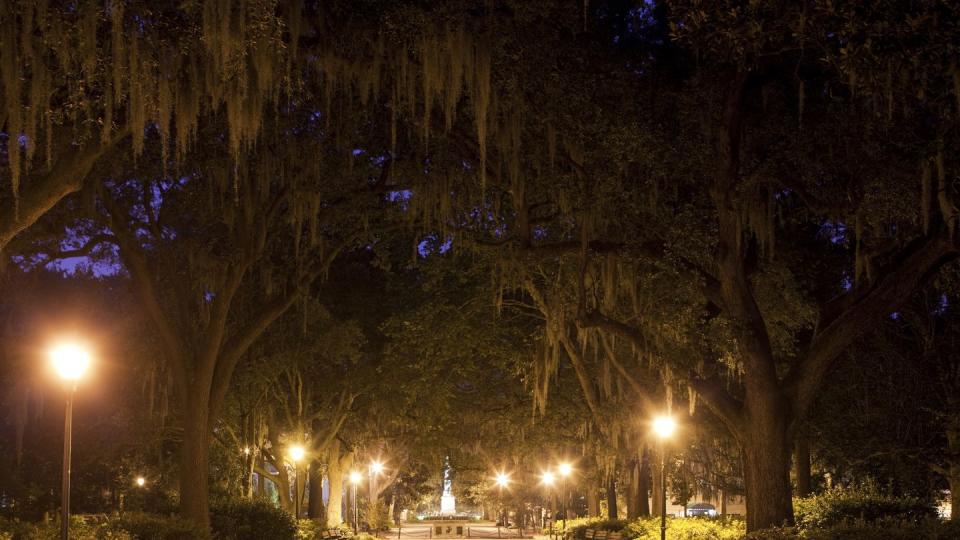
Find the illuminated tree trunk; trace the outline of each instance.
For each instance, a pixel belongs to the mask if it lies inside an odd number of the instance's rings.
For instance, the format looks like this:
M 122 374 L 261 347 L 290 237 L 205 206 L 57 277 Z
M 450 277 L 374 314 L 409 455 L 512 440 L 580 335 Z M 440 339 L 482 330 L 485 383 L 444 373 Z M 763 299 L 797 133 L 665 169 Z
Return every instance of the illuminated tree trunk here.
M 324 516 L 323 493 L 323 481 L 322 466 L 319 460 L 311 460 L 309 467 L 309 472 L 308 517 L 312 519 L 318 519 Z
M 333 527 L 337 526 L 344 521 L 342 513 L 343 490 L 344 486 L 343 479 L 344 474 L 340 463 L 339 448 L 339 444 L 334 444 L 335 449 L 331 450 L 330 457 L 328 464 L 327 474 L 329 486 L 329 495 L 327 507 L 327 522 L 328 526 Z
M 595 479 L 588 483 L 587 498 L 588 513 L 590 517 L 596 517 L 600 515 L 599 494 L 599 488 Z
M 649 453 L 645 448 L 641 453 L 638 478 L 638 517 L 646 517 L 650 516 L 649 498 L 650 484 L 650 468 Z
M 634 519 L 639 516 L 639 466 L 637 462 L 633 460 L 629 462 L 629 476 L 630 480 L 627 492 L 627 519 Z

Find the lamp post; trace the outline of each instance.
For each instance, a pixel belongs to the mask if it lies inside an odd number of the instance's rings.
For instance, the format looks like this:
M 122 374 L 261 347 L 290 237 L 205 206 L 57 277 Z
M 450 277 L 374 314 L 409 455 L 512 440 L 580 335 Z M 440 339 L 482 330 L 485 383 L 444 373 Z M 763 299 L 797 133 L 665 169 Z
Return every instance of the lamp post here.
M 48 353 L 52 364 L 60 378 L 67 383 L 68 389 L 65 412 L 62 482 L 61 525 L 60 540 L 68 540 L 70 508 L 70 485 L 71 467 L 73 402 L 78 380 L 85 374 L 90 362 L 90 354 L 83 348 L 75 344 L 61 344 L 53 347 Z
M 541 474 L 541 483 L 547 486 L 549 492 L 553 486 L 555 482 L 555 476 L 551 471 L 547 471 Z M 554 535 L 554 528 L 553 517 L 551 514 L 550 519 L 550 533 L 551 539 Z M 553 495 L 551 491 L 551 502 Z M 552 514 L 552 507 L 551 512 Z
M 504 488 L 509 484 L 510 480 L 509 475 L 503 472 L 497 472 L 495 479 L 498 489 L 497 511 L 498 515 L 497 517 L 498 537 L 500 536 L 500 526 L 505 520 L 503 519 L 502 492 Z
M 666 540 L 666 490 L 665 467 L 665 440 L 672 435 L 676 427 L 675 421 L 670 416 L 662 416 L 655 419 L 653 425 L 653 429 L 660 442 L 661 466 L 661 533 L 661 540 Z
M 377 483 L 378 477 L 384 470 L 384 465 L 379 461 L 375 460 L 370 463 L 368 470 L 369 474 L 369 499 L 372 505 L 377 498 Z
M 562 522 L 561 527 L 561 534 L 565 534 L 565 528 L 567 505 L 566 480 L 572 473 L 572 466 L 568 463 L 564 462 L 558 465 L 558 470 L 561 480 L 561 487 L 560 492 L 561 502 L 560 509 Z
M 289 456 L 293 462 L 294 476 L 294 514 L 295 520 L 299 520 L 300 505 L 299 473 L 298 462 L 303 459 L 305 452 L 304 447 L 297 445 L 295 445 L 289 448 Z
M 358 533 L 359 514 L 358 513 L 357 487 L 362 479 L 362 475 L 356 471 L 350 472 L 349 480 L 353 487 L 353 502 L 354 518 L 353 522 L 354 526 L 354 534 Z

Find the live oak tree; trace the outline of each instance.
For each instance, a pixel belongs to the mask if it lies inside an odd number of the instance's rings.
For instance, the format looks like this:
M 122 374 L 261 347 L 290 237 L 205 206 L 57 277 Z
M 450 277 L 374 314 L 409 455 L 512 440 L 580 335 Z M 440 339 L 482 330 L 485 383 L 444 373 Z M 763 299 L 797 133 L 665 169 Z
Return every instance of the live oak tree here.
M 795 425 L 804 418 L 834 358 L 956 254 L 952 171 L 960 77 L 956 65 L 956 7 L 935 2 L 863 12 L 858 6 L 808 3 L 787 7 L 732 3 L 705 9 L 698 3 L 459 1 L 427 6 L 412 2 L 203 2 L 20 3 L 3 5 L 0 59 L 9 190 L 0 241 L 17 233 L 58 200 L 57 195 L 30 203 L 30 193 L 44 194 L 37 142 L 70 150 L 45 166 L 54 172 L 61 158 L 73 182 L 128 136 L 138 165 L 103 175 L 89 238 L 114 244 L 165 347 L 186 413 L 183 476 L 203 484 L 207 442 L 234 365 L 265 327 L 291 306 L 333 259 L 304 246 L 305 238 L 347 239 L 389 196 L 413 228 L 453 239 L 454 248 L 494 253 L 494 289 L 544 299 L 536 309 L 547 316 L 538 381 L 548 381 L 562 361 L 570 361 L 596 427 L 609 423 L 591 389 L 597 380 L 576 357 L 595 358 L 628 384 L 644 365 L 660 373 L 669 389 L 684 382 L 726 425 L 744 450 L 749 530 L 790 521 L 789 457 Z M 246 330 L 233 309 L 233 298 L 255 297 L 254 288 L 274 301 Z M 186 516 L 206 522 L 205 490 L 186 483 L 183 501 Z M 168 230 L 152 214 L 181 204 L 180 220 Z M 322 149 L 298 146 L 305 132 L 325 141 Z M 358 166 L 364 171 L 354 185 L 335 182 Z M 313 154 L 338 156 L 318 172 Z M 357 190 L 371 196 L 355 204 Z
M 787 8 L 754 6 L 705 12 L 695 4 L 677 3 L 643 13 L 637 26 L 674 25 L 649 64 L 634 56 L 644 75 L 605 89 L 638 87 L 645 101 L 636 103 L 625 89 L 598 111 L 605 94 L 571 76 L 537 91 L 559 99 L 540 101 L 535 122 L 523 106 L 510 110 L 522 150 L 507 144 L 488 152 L 487 159 L 503 163 L 504 178 L 486 186 L 494 218 L 474 211 L 485 204 L 478 199 L 457 206 L 454 241 L 499 248 L 504 263 L 497 275 L 509 287 L 527 287 L 531 259 L 569 257 L 565 271 L 578 274 L 577 301 L 557 304 L 545 329 L 554 349 L 572 360 L 582 348 L 603 349 L 603 334 L 624 338 L 643 356 L 661 364 L 665 376 L 683 379 L 726 425 L 743 448 L 749 530 L 792 521 L 789 468 L 795 426 L 804 419 L 834 359 L 885 315 L 899 307 L 933 272 L 956 256 L 954 201 L 948 178 L 955 165 L 947 151 L 956 141 L 957 109 L 956 66 L 950 62 L 956 41 L 952 8 L 933 3 L 913 7 L 911 11 L 881 10 L 866 19 L 854 8 L 812 5 Z M 551 64 L 535 48 L 498 76 Z M 539 154 L 538 126 L 555 119 L 543 129 L 563 142 Z M 565 107 L 552 117 L 554 104 L 585 104 L 594 120 Z M 566 321 L 576 321 L 580 343 L 571 342 Z M 548 370 L 557 365 L 557 352 L 543 357 Z M 561 38 L 555 49 L 574 53 Z M 657 303 L 664 290 L 674 295 Z M 535 80 L 528 71 L 519 81 Z

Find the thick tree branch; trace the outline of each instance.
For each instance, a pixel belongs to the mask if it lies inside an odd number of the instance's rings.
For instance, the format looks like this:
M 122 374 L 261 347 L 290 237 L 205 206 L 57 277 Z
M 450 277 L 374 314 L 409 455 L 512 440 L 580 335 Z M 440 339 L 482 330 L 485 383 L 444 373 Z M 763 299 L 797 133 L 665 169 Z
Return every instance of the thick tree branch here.
M 836 358 L 858 338 L 872 329 L 878 320 L 900 307 L 915 291 L 919 289 L 940 266 L 958 255 L 957 245 L 947 239 L 936 235 L 918 239 L 907 246 L 869 287 L 851 290 L 827 305 L 806 355 L 792 367 L 784 380 L 784 386 L 791 400 L 795 415 L 800 419 L 809 410 L 820 384 Z M 844 307 L 837 310 L 837 304 Z
M 134 291 L 140 299 L 158 332 L 164 353 L 171 365 L 178 388 L 184 389 L 189 388 L 190 379 L 183 344 L 161 304 L 152 277 L 149 264 L 137 238 L 128 228 L 125 219 L 126 215 L 106 188 L 101 186 L 98 190 L 102 202 L 107 211 L 108 223 L 116 238 L 120 249 L 120 255 L 132 277 Z
M 78 191 L 98 160 L 119 144 L 129 133 L 124 129 L 114 134 L 107 143 L 92 142 L 81 148 L 62 152 L 67 156 L 56 162 L 51 170 L 43 174 L 34 174 L 24 182 L 24 188 L 17 202 L 17 209 L 7 208 L 0 209 L 0 250 L 6 247 L 13 238 L 36 221 L 64 198 L 69 195 Z

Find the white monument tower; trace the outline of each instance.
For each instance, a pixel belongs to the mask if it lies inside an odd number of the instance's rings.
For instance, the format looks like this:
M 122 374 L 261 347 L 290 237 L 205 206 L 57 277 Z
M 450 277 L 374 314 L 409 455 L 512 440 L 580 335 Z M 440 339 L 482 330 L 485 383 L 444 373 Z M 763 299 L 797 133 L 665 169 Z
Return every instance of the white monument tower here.
M 456 515 L 456 508 L 455 497 L 452 493 L 452 486 L 451 471 L 448 456 L 445 460 L 444 474 L 443 479 L 443 492 L 441 498 L 441 502 L 440 515 Z

